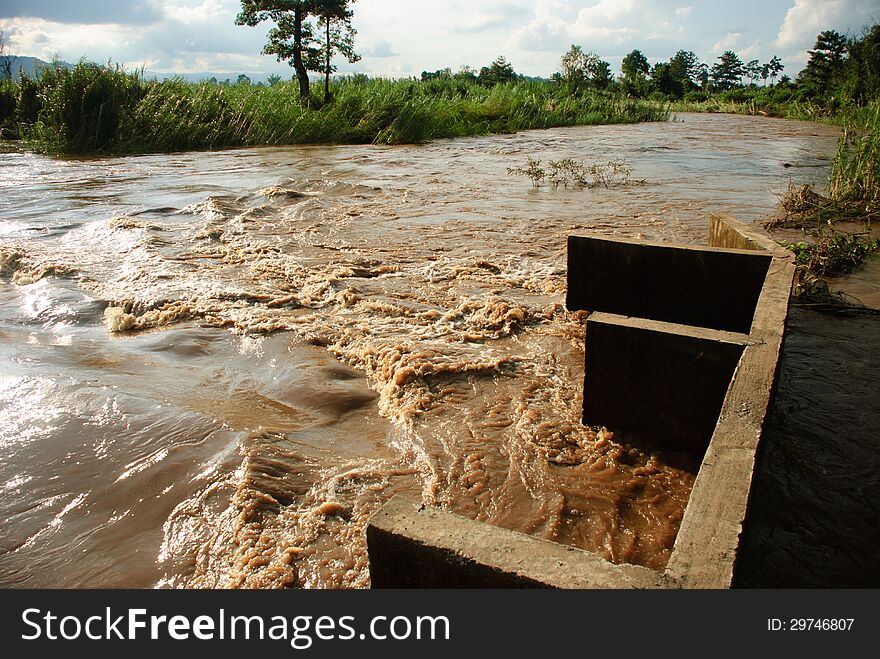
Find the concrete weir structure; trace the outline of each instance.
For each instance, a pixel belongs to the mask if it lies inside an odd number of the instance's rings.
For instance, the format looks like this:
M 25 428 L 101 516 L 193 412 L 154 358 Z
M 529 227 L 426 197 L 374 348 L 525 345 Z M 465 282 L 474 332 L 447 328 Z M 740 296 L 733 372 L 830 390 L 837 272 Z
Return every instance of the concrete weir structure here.
M 765 236 L 728 217 L 711 216 L 709 248 L 571 235 L 568 244 L 568 309 L 590 311 L 586 324 L 583 421 L 590 425 L 602 425 L 665 448 L 686 449 L 703 457 L 666 570 L 662 573 L 632 565 L 610 563 L 599 555 L 493 526 L 395 497 L 371 518 L 367 533 L 372 587 L 727 588 L 731 585 L 761 432 L 771 395 L 783 336 L 794 269 L 793 257 Z

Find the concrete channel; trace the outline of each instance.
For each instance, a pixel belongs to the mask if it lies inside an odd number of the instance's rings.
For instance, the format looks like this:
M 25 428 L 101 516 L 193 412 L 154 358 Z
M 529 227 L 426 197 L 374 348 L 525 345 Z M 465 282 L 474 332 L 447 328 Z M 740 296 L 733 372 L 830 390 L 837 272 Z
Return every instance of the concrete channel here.
M 662 573 L 639 566 L 610 563 L 597 554 L 478 522 L 396 497 L 374 514 L 366 531 L 373 588 L 526 587 L 589 588 L 726 588 L 731 587 L 761 434 L 773 390 L 794 272 L 793 257 L 768 237 L 730 217 L 711 216 L 709 226 L 709 248 L 583 236 L 568 237 L 568 310 L 587 310 L 583 420 L 585 424 L 606 426 L 666 448 L 687 449 L 703 457 L 666 570 Z

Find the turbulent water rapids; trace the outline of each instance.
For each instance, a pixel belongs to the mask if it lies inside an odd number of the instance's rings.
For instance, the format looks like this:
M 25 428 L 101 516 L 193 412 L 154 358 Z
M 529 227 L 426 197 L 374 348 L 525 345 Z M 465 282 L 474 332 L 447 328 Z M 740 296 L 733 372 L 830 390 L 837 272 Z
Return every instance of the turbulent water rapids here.
M 663 569 L 672 547 L 699 461 L 694 456 L 664 453 L 580 424 L 584 316 L 565 311 L 566 237 L 573 232 L 705 244 L 708 214 L 721 210 L 750 221 L 770 213 L 787 183 L 822 182 L 837 139 L 833 128 L 751 117 L 686 115 L 671 123 L 561 129 L 397 147 L 359 146 L 274 148 L 107 159 L 56 159 L 19 152 L 0 154 L 0 543 L 0 585 L 38 587 L 365 587 L 369 585 L 364 533 L 366 518 L 396 493 L 486 522 L 598 552 L 610 560 Z M 609 189 L 533 189 L 527 179 L 507 174 L 529 157 L 593 162 L 628 161 L 641 185 Z

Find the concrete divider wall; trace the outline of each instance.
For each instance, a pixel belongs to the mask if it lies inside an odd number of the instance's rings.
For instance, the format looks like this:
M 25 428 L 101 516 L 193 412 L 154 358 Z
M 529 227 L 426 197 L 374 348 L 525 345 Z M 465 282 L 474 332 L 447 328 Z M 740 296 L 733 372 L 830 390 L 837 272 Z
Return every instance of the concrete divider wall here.
M 662 574 L 636 566 L 612 564 L 596 555 L 395 498 L 372 517 L 367 536 L 373 587 L 515 587 L 636 588 L 676 587 L 725 588 L 730 586 L 761 430 L 772 390 L 794 271 L 791 255 L 763 235 L 729 218 L 712 216 L 709 241 L 737 248 L 724 250 L 650 245 L 646 251 L 640 243 L 581 237 L 571 241 L 569 299 L 573 305 L 594 304 L 586 326 L 584 419 L 586 423 L 625 427 L 640 435 L 640 440 L 705 453 L 667 568 Z M 654 293 L 676 309 L 660 313 L 677 321 L 617 315 L 613 309 L 653 315 L 657 305 L 645 303 L 644 294 L 618 290 L 625 303 L 599 289 L 614 277 L 599 274 L 585 282 L 586 273 L 624 268 L 612 257 L 628 253 L 623 263 L 640 277 L 622 276 L 629 281 L 651 280 Z M 677 297 L 675 287 L 700 276 L 703 280 L 689 287 L 689 296 Z M 692 312 L 697 290 L 713 312 Z M 731 309 L 723 310 L 726 291 L 735 298 Z M 681 322 L 694 319 L 712 323 L 707 327 Z M 580 258 L 596 259 L 590 266 L 578 265 Z M 744 317 L 749 319 L 742 332 L 725 330 L 742 327 Z M 740 291 L 758 283 L 757 293 Z M 672 255 L 669 263 L 658 257 L 662 254 Z M 746 284 L 737 280 L 742 271 Z
M 744 335 L 595 313 L 587 319 L 583 420 L 586 425 L 601 425 L 640 439 L 649 444 L 673 450 L 688 450 L 701 457 L 707 449 L 729 386 L 748 340 Z
M 748 333 L 761 290 L 771 259 L 770 255 L 750 250 L 718 249 L 636 241 L 610 240 L 604 237 L 570 236 L 568 240 L 568 279 L 567 306 L 569 310 L 601 311 L 620 315 L 736 332 Z

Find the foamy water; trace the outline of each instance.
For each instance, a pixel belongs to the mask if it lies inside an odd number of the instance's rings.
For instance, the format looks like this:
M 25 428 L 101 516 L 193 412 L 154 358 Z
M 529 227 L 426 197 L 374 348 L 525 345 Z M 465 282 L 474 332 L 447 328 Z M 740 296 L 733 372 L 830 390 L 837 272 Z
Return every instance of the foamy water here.
M 0 516 L 0 586 L 241 586 L 368 587 L 364 530 L 367 517 L 396 493 L 483 521 L 599 552 L 610 560 L 664 567 L 698 466 L 698 457 L 659 452 L 580 425 L 584 317 L 564 310 L 566 237 L 574 231 L 703 245 L 709 212 L 729 212 L 748 222 L 770 213 L 788 182 L 822 182 L 836 145 L 836 130 L 810 124 L 744 117 L 688 115 L 667 124 L 562 129 L 398 147 L 294 147 L 90 160 L 58 160 L 30 154 L 0 154 Z M 643 185 L 614 189 L 537 189 L 506 171 L 527 158 L 629 162 Z

